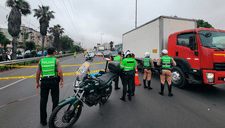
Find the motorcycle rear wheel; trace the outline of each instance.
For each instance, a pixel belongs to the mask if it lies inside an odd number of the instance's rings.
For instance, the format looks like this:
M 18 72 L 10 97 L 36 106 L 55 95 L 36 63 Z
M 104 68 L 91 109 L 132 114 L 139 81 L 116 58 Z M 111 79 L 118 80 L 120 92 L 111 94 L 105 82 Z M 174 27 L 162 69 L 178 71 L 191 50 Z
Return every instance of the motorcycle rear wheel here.
M 52 128 L 68 128 L 73 126 L 76 122 L 80 116 L 82 110 L 82 106 L 81 103 L 78 104 L 76 108 L 74 108 L 74 106 L 72 104 L 68 103 L 60 106 L 57 106 L 52 113 L 49 120 L 49 127 Z
M 109 85 L 105 90 L 104 94 L 106 95 L 102 96 L 101 101 L 103 103 L 107 102 L 107 101 L 111 94 L 112 90 L 112 85 Z

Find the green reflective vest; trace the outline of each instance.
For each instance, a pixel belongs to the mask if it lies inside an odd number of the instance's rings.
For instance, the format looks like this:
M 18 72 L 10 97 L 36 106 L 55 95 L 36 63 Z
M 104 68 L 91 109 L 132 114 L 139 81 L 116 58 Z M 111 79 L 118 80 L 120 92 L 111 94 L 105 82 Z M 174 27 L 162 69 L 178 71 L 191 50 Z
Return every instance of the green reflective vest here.
M 165 69 L 171 68 L 171 57 L 167 56 L 163 56 L 162 58 L 161 56 L 162 62 L 162 68 Z
M 53 57 L 48 58 L 46 57 L 40 60 L 40 61 L 42 72 L 42 78 L 47 77 L 56 77 L 56 59 L 57 58 Z
M 114 62 L 119 62 L 120 63 L 121 56 L 117 55 L 119 56 L 114 57 Z
M 76 56 L 76 52 L 74 52 L 74 56 Z
M 150 59 L 152 58 L 144 58 L 143 61 L 143 65 L 146 66 L 150 66 L 151 64 L 150 63 Z
M 135 69 L 136 65 L 136 60 L 130 57 L 123 59 L 121 64 L 120 67 L 122 69 L 125 71 L 131 71 Z

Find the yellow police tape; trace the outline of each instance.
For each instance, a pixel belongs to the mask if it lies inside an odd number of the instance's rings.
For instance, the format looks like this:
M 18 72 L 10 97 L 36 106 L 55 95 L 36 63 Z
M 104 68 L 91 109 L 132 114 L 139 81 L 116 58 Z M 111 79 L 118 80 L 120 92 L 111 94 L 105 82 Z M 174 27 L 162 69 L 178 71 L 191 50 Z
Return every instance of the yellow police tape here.
M 0 77 L 0 80 L 7 79 L 17 79 L 30 78 L 35 78 L 36 76 L 37 75 L 33 76 L 25 76 L 11 77 Z M 75 72 L 70 72 L 72 73 L 63 73 L 63 76 L 75 75 Z M 91 71 L 88 73 L 97 73 L 101 70 L 96 70 L 95 71 Z
M 36 68 L 39 66 L 35 65 L 36 66 L 30 65 L 0 65 L 0 67 L 36 67 Z M 80 66 L 83 64 L 78 64 L 76 65 L 61 65 L 61 67 L 71 67 L 76 66 Z M 89 65 L 103 64 L 107 62 L 100 62 L 98 63 L 92 63 Z

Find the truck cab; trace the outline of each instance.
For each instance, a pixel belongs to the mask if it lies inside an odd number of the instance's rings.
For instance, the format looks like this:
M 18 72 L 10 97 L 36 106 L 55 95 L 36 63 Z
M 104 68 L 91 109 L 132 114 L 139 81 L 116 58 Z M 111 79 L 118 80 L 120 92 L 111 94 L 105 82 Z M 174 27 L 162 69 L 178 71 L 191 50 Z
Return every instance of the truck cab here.
M 211 85 L 225 83 L 225 50 L 224 52 L 225 46 L 225 31 L 223 30 L 204 28 L 195 28 L 197 29 L 192 29 L 174 33 L 170 35 L 168 39 L 168 43 L 167 47 L 169 56 L 173 57 L 177 64 L 177 66 L 173 68 L 172 73 L 172 82 L 177 86 L 181 87 L 185 87 L 187 83 L 202 83 Z

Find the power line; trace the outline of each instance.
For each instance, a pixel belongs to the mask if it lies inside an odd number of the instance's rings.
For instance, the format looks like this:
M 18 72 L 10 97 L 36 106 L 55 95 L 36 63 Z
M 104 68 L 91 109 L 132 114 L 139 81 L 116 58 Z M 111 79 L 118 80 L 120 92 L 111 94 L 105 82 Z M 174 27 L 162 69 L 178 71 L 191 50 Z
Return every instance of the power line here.
M 79 17 L 77 13 L 76 7 L 74 1 L 74 0 L 73 1 L 75 11 L 78 21 L 79 26 L 80 26 L 79 19 Z M 83 33 L 82 28 L 81 30 L 82 35 Z
M 73 10 L 72 7 L 70 0 L 69 0 L 70 6 L 73 13 L 73 15 L 75 19 L 78 26 L 78 30 L 80 31 L 81 35 L 83 34 L 81 33 L 79 25 L 77 21 Z
M 73 21 L 65 5 L 63 0 L 62 1 L 66 9 L 67 13 L 68 13 L 71 20 L 73 22 Z M 74 25 L 74 23 L 73 25 L 74 27 L 76 31 L 78 31 L 76 29 Z M 78 36 L 80 36 L 78 32 L 76 33 L 78 33 Z
M 59 7 L 55 4 L 54 0 L 52 0 L 54 4 L 62 16 L 63 18 L 66 22 L 69 28 L 70 26 L 66 20 L 65 19 L 61 12 L 58 8 Z M 76 35 L 73 30 L 72 28 L 72 30 L 74 34 L 75 35 Z

